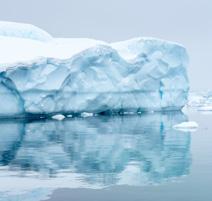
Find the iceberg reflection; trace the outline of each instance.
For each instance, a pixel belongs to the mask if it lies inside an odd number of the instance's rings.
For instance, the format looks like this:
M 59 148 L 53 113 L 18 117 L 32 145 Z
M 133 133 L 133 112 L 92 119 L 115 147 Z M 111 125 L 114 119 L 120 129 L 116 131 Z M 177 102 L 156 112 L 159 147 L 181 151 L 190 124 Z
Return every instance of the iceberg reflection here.
M 0 157 L 1 173 L 0 178 L 5 171 L 9 175 L 13 175 L 13 179 L 21 177 L 39 180 L 41 188 L 43 180 L 49 180 L 49 186 L 57 183 L 57 180 L 65 177 L 67 181 L 64 180 L 63 187 L 68 187 L 72 188 L 81 187 L 90 187 L 96 188 L 114 185 L 134 185 L 139 186 L 143 185 L 158 184 L 175 179 L 188 174 L 191 162 L 190 145 L 190 134 L 172 129 L 175 124 L 186 120 L 185 115 L 180 112 L 171 112 L 169 113 L 161 113 L 147 114 L 139 116 L 103 116 L 84 118 L 73 118 L 62 121 L 46 121 L 22 122 L 4 122 L 0 124 L 2 137 L 0 140 Z
M 113 185 L 133 185 L 137 186 L 157 184 L 176 180 L 185 175 L 189 175 L 189 169 L 191 164 L 190 141 L 190 134 L 173 129 L 172 126 L 186 120 L 186 116 L 180 112 L 171 112 L 169 113 L 159 113 L 147 114 L 139 116 L 103 116 L 84 118 L 71 118 L 64 121 L 35 121 L 31 122 L 19 121 L 10 122 L 6 121 L 0 123 L 1 132 L 0 145 L 0 200 L 11 201 L 33 201 L 44 200 L 54 189 L 61 188 L 101 188 Z

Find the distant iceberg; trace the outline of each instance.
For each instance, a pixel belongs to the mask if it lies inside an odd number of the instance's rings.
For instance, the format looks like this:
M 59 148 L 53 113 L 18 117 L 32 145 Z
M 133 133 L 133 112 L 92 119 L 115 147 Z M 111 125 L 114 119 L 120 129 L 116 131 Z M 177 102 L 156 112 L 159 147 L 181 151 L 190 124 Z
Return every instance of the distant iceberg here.
M 136 38 L 126 41 L 114 43 L 108 43 L 91 39 L 79 38 L 72 38 L 62 39 L 54 38 L 44 31 L 32 25 L 28 25 L 17 23 L 0 22 L 0 116 L 16 116 L 28 114 L 54 114 L 58 113 L 67 114 L 87 112 L 88 113 L 117 112 L 127 111 L 132 112 L 172 110 L 179 110 L 186 104 L 188 95 L 189 85 L 187 75 L 188 57 L 185 47 L 175 43 L 152 38 Z
M 212 110 L 212 92 L 210 91 L 207 91 L 203 92 L 193 92 L 189 93 L 188 104 L 187 102 L 188 107 L 190 107 L 204 114 L 211 114 Z

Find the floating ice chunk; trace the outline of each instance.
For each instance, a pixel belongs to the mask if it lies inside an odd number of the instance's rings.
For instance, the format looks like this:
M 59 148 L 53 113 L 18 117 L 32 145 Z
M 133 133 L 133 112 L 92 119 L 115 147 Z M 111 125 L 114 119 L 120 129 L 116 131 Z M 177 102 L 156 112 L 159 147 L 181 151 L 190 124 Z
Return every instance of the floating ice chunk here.
M 93 113 L 83 112 L 82 114 L 81 112 L 81 117 L 85 117 L 84 118 L 93 116 Z
M 197 127 L 198 129 L 198 124 L 196 122 L 192 121 L 187 121 L 189 122 L 183 122 L 179 124 L 174 125 L 173 128 L 179 130 L 187 132 L 188 131 L 192 131 L 190 132 L 195 131 L 196 131 Z
M 65 116 L 61 114 L 58 114 L 51 117 L 51 118 L 56 120 L 61 121 L 66 118 L 65 117 Z
M 72 114 L 68 114 L 67 116 L 68 118 L 72 118 L 74 116 Z

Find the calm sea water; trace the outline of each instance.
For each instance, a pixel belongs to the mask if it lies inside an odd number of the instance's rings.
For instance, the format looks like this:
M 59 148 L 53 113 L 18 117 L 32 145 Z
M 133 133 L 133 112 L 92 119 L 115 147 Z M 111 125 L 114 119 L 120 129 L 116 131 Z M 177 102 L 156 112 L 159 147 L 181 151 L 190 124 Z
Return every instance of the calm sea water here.
M 212 113 L 204 113 L 192 111 L 188 111 L 184 114 L 180 112 L 158 113 L 124 116 L 103 116 L 83 118 L 72 118 L 61 121 L 46 120 L 29 122 L 25 120 L 14 121 L 8 120 L 0 120 L 0 201 L 39 201 L 43 200 L 54 201 L 179 201 L 212 201 L 212 195 L 212 120 Z M 196 122 L 200 125 L 196 132 L 180 131 L 173 129 L 173 125 L 189 119 Z

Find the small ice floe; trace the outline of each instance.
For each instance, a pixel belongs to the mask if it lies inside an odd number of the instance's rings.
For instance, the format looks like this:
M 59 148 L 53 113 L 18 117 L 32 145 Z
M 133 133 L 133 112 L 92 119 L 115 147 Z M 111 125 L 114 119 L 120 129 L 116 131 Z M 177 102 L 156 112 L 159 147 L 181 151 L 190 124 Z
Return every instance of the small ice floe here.
M 66 116 L 69 118 L 72 118 L 73 116 L 74 115 L 70 114 Z
M 61 121 L 65 118 L 65 116 L 61 114 L 58 114 L 51 117 L 51 118 L 56 120 Z
M 186 132 L 193 132 L 197 130 L 198 126 L 199 125 L 195 122 L 193 121 L 189 121 L 187 122 L 183 122 L 179 124 L 174 125 L 173 127 L 174 129 Z
M 83 112 L 82 114 L 81 112 L 81 117 L 85 117 L 83 118 L 88 117 L 94 116 L 93 115 L 93 113 Z

